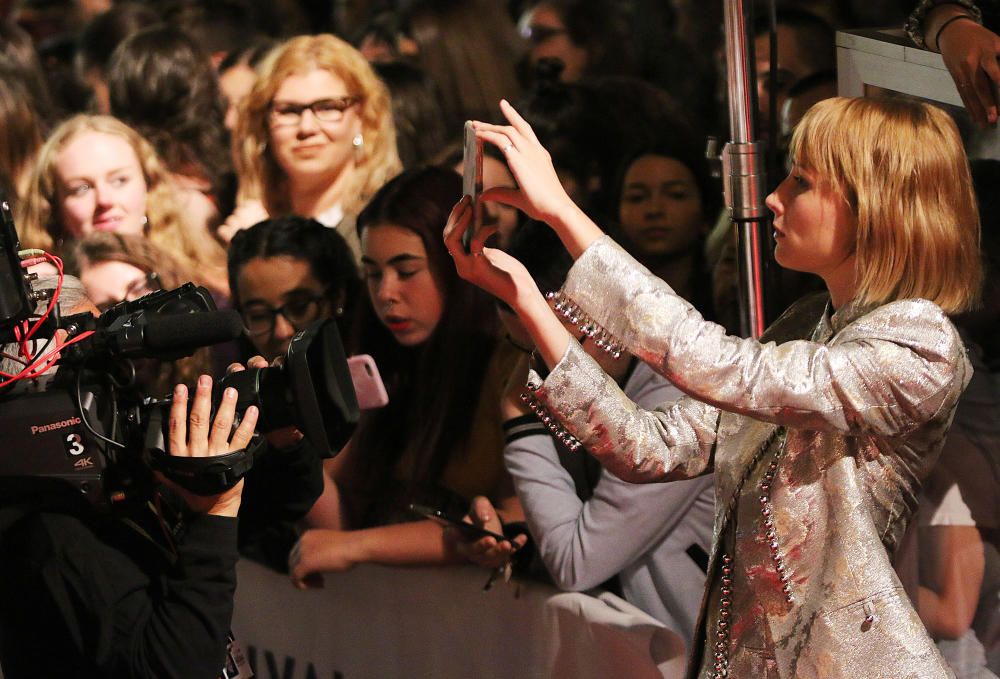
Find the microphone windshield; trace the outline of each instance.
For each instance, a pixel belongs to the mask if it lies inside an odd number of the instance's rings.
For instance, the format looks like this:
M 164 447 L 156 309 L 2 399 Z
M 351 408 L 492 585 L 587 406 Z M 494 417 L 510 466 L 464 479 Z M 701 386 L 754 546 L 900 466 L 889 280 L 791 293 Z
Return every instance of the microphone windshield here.
M 234 340 L 240 337 L 243 331 L 243 322 L 238 312 L 231 310 L 224 311 L 210 311 L 182 314 L 168 314 L 151 316 L 144 327 L 143 344 L 146 349 L 158 352 L 186 351 Z

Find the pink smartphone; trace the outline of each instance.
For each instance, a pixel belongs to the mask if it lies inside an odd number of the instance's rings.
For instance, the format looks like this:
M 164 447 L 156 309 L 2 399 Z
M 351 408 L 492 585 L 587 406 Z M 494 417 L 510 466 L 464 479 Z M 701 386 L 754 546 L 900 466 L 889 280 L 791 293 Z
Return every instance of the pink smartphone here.
M 370 355 L 362 354 L 349 357 L 347 361 L 350 371 L 359 407 L 361 410 L 377 408 L 385 406 L 389 401 L 387 393 L 374 360 Z

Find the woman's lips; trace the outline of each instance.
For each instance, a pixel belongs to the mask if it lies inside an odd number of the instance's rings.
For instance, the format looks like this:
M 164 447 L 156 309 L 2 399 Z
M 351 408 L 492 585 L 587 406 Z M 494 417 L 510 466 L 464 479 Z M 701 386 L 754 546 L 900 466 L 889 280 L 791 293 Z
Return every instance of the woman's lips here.
M 413 322 L 409 319 L 398 317 L 386 317 L 386 325 L 391 332 L 396 333 L 405 332 L 412 328 Z
M 94 230 L 99 231 L 114 231 L 118 229 L 123 222 L 123 218 L 119 217 L 103 217 L 92 222 Z
M 669 237 L 674 229 L 667 227 L 649 227 L 642 230 L 642 235 L 648 239 L 661 239 Z
M 309 144 L 298 146 L 293 148 L 293 153 L 300 156 L 311 157 L 321 152 L 324 145 L 320 144 Z

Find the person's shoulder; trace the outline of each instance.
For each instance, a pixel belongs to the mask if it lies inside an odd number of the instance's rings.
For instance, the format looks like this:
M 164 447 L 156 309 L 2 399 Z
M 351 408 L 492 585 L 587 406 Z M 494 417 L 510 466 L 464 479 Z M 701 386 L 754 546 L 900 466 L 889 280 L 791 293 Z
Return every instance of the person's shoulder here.
M 0 528 L 2 549 L 5 554 L 17 553 L 25 557 L 37 560 L 62 555 L 83 548 L 97 540 L 94 527 L 88 519 L 79 514 L 56 511 L 48 511 L 35 508 L 7 507 L 0 509 Z
M 951 332 L 957 333 L 948 315 L 936 304 L 930 300 L 919 298 L 906 298 L 892 301 L 872 308 L 859 315 L 852 323 L 859 325 L 879 324 L 899 324 L 905 327 L 913 326 L 920 327 L 932 327 L 947 328 Z
M 957 328 L 947 314 L 934 302 L 919 298 L 908 298 L 888 302 L 870 310 L 853 320 L 845 330 L 845 336 L 870 336 L 891 338 L 901 343 L 916 347 L 935 348 L 938 353 L 950 354 L 962 349 L 964 354 L 964 343 Z

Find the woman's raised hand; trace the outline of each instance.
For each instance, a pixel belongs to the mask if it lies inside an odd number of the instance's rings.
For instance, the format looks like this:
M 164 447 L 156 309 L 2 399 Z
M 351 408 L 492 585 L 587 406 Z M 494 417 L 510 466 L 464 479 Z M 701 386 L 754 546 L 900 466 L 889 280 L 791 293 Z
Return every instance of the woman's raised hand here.
M 470 227 L 472 220 L 472 204 L 470 196 L 464 196 L 454 207 L 449 217 L 444 233 L 445 246 L 455 262 L 459 276 L 505 302 L 513 308 L 517 308 L 517 302 L 526 295 L 540 295 L 534 281 L 520 262 L 501 250 L 484 247 L 486 240 L 496 231 L 496 227 L 481 227 L 471 240 L 468 253 L 462 242 L 462 236 Z
M 507 204 L 519 209 L 532 218 L 551 224 L 577 208 L 563 187 L 555 170 L 549 153 L 539 142 L 531 127 L 507 101 L 503 100 L 499 105 L 510 125 L 497 125 L 476 121 L 474 125 L 477 138 L 494 145 L 502 152 L 519 188 L 496 187 L 483 192 L 481 199 Z
M 445 245 L 454 260 L 459 276 L 503 301 L 518 314 L 532 338 L 543 360 L 550 366 L 554 366 L 565 351 L 569 336 L 560 319 L 550 307 L 529 273 L 519 261 L 499 249 L 484 247 L 486 240 L 496 231 L 496 227 L 483 227 L 472 237 L 468 253 L 462 243 L 462 237 L 472 221 L 472 205 L 470 197 L 465 196 L 457 203 L 449 217 L 444 233 Z
M 548 224 L 554 229 L 573 258 L 579 257 L 593 241 L 601 237 L 604 233 L 570 198 L 560 181 L 548 152 L 537 139 L 531 127 L 507 101 L 503 100 L 499 106 L 510 125 L 496 125 L 474 121 L 477 137 L 500 148 L 519 188 L 496 187 L 483 192 L 481 200 L 498 202 L 513 206 L 532 218 Z

